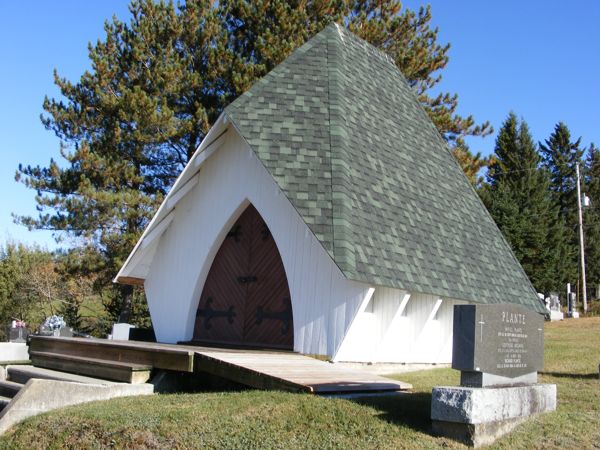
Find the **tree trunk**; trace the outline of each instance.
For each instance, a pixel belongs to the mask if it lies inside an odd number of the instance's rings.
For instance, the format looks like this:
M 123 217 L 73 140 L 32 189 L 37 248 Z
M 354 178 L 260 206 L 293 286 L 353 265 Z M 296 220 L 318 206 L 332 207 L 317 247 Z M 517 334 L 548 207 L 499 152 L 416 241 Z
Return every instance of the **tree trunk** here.
M 122 297 L 121 309 L 118 320 L 119 323 L 127 323 L 131 320 L 132 310 L 132 305 L 133 287 L 128 285 L 121 285 L 120 287 L 121 299 Z

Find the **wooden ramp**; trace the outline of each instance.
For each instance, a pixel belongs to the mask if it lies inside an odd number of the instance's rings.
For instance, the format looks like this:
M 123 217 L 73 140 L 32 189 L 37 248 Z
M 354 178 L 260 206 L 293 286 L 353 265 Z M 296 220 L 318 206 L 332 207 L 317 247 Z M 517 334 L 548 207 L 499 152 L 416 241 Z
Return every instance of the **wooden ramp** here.
M 272 389 L 320 394 L 372 392 L 394 392 L 413 388 L 410 384 L 357 370 L 349 370 L 336 365 L 292 352 L 273 352 L 250 350 L 232 350 L 208 348 L 198 348 L 196 352 L 194 364 L 196 370 L 204 371 L 242 384 L 261 389 Z
M 204 372 L 257 389 L 271 389 L 320 394 L 372 392 L 390 392 L 410 389 L 412 385 L 358 370 L 351 370 L 326 362 L 291 352 L 242 349 L 230 349 L 181 345 L 96 339 L 32 336 L 29 349 L 31 360 L 35 366 L 130 383 L 144 383 L 155 368 L 181 372 Z

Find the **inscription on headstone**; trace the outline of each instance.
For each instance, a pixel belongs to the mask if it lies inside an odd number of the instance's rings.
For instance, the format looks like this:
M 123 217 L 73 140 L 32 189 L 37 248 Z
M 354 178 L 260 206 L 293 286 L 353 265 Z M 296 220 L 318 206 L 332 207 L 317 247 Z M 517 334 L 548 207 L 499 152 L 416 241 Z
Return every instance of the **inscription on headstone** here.
M 543 368 L 543 317 L 539 314 L 519 305 L 511 304 L 494 304 L 490 305 L 458 305 L 454 307 L 454 330 L 452 367 L 462 371 L 487 373 L 512 378 L 539 371 Z

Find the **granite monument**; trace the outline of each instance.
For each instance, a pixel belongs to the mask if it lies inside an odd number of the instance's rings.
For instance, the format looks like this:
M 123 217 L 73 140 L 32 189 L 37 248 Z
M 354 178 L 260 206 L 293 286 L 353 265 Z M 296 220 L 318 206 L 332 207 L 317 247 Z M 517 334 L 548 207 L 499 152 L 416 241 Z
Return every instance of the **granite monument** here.
M 556 385 L 537 384 L 537 372 L 543 368 L 543 316 L 521 306 L 513 304 L 471 305 L 456 305 L 454 310 L 452 367 L 461 371 L 461 387 L 437 387 L 433 389 L 431 414 L 434 433 L 451 437 L 476 447 L 489 444 L 532 415 L 554 410 L 556 406 Z

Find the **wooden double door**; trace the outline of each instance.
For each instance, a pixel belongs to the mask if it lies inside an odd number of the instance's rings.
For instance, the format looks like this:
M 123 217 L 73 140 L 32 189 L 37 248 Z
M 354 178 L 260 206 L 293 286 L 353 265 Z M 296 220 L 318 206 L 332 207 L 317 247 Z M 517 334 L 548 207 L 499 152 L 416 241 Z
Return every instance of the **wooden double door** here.
M 200 343 L 293 349 L 293 320 L 290 294 L 284 267 L 275 242 L 266 224 L 254 206 L 249 205 L 228 233 L 213 262 L 204 286 L 197 311 L 193 340 Z

